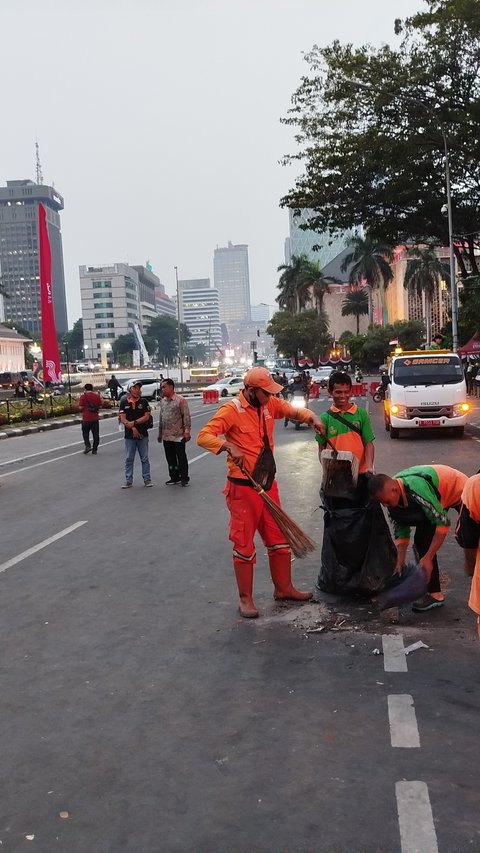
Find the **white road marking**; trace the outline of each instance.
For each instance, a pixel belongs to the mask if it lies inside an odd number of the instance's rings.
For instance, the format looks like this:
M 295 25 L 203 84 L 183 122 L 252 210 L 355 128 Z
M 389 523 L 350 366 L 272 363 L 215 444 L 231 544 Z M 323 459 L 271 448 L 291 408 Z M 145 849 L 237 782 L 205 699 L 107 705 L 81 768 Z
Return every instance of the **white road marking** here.
M 204 452 L 193 458 L 188 460 L 189 464 L 189 465 L 210 454 L 210 451 L 204 451 Z
M 403 637 L 400 635 L 382 635 L 382 640 L 384 659 L 384 670 L 388 672 L 404 672 L 408 671 L 407 662 L 404 647 Z
M 41 550 L 61 538 L 62 538 L 87 523 L 87 519 L 82 521 L 79 521 L 30 548 L 0 565 L 0 573 L 5 571 L 20 562 Z
M 392 747 L 409 748 L 416 748 L 420 747 L 420 741 L 414 705 L 412 696 L 408 694 L 397 694 L 387 696 L 391 741 Z
M 401 847 L 401 853 L 438 853 L 438 846 L 432 812 L 427 785 L 423 782 L 417 781 L 400 781 L 395 784 L 400 833 Z

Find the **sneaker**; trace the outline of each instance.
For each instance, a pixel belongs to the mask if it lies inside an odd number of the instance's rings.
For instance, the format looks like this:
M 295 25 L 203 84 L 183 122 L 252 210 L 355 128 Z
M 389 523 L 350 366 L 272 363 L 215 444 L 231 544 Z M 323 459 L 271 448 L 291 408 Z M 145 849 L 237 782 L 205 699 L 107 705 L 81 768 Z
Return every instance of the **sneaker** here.
M 181 481 L 177 480 L 169 479 L 171 480 L 166 481 L 165 484 L 166 485 L 178 484 Z
M 153 487 L 153 482 L 152 484 L 151 480 L 148 480 L 144 482 L 145 487 L 149 487 L 147 488 Z
M 97 450 L 92 450 L 92 455 L 97 455 Z
M 132 488 L 133 484 L 130 482 L 125 482 L 122 486 L 121 488 L 124 489 L 128 489 Z
M 414 602 L 411 609 L 415 612 L 425 612 L 444 605 L 444 600 L 442 599 L 440 600 L 433 597 L 427 593 L 424 597 Z
M 82 452 L 85 454 L 87 454 L 91 452 L 91 448 L 90 447 L 86 447 L 84 451 Z
M 189 481 L 181 481 L 181 486 L 183 487 L 187 487 L 189 485 Z

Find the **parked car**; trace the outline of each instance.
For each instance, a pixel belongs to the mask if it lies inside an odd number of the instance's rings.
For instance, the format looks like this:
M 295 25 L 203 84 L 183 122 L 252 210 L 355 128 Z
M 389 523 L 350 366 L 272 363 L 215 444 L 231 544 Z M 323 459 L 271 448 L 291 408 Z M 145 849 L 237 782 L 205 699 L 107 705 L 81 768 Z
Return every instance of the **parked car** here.
M 207 386 L 209 391 L 214 390 L 218 391 L 220 397 L 235 396 L 244 386 L 243 377 L 235 376 L 229 376 L 231 377 L 226 377 L 214 383 Z
M 331 367 L 327 366 L 325 367 L 321 367 L 317 369 L 310 371 L 311 378 L 315 383 L 320 385 L 324 388 L 327 387 L 329 377 L 333 371 Z

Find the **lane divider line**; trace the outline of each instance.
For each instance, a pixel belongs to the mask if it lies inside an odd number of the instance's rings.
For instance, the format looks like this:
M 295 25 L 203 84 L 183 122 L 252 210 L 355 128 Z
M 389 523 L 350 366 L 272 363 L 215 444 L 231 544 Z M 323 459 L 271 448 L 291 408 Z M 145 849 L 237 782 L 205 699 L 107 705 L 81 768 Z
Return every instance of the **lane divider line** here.
M 401 843 L 401 853 L 438 853 L 437 839 L 427 785 L 420 781 L 400 781 L 395 784 Z
M 87 520 L 83 520 L 77 522 L 54 535 L 46 539 L 34 546 L 28 549 L 4 563 L 0 565 L 0 574 L 13 566 L 45 548 L 54 542 L 64 537 L 80 527 L 88 523 Z
M 410 694 L 394 694 L 387 697 L 391 742 L 392 747 L 403 748 L 420 748 L 420 740 L 413 698 Z
M 404 672 L 408 671 L 407 661 L 405 653 L 403 637 L 400 635 L 382 635 L 382 642 L 384 658 L 384 670 L 387 672 Z

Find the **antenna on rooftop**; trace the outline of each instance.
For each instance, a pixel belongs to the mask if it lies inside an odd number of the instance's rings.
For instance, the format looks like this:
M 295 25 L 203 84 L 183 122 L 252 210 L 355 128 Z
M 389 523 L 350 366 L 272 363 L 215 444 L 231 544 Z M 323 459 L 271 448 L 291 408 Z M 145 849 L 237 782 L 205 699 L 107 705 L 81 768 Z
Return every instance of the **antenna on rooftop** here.
M 35 145 L 36 151 L 36 183 L 42 185 L 43 183 L 43 177 L 41 164 L 40 160 L 38 139 L 36 141 Z

